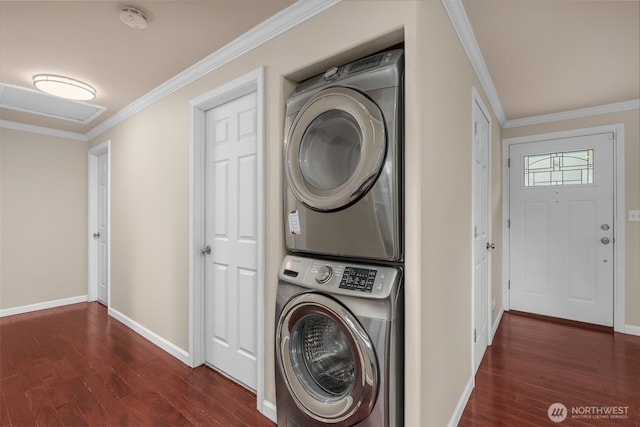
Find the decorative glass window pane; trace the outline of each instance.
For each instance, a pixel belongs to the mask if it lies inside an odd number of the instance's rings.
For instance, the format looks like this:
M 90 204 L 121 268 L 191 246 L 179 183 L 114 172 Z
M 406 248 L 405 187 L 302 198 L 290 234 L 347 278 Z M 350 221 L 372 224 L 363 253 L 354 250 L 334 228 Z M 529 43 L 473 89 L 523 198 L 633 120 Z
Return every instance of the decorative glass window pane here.
M 569 185 L 593 184 L 593 163 L 594 149 L 586 150 L 523 156 L 523 182 L 525 187 Z

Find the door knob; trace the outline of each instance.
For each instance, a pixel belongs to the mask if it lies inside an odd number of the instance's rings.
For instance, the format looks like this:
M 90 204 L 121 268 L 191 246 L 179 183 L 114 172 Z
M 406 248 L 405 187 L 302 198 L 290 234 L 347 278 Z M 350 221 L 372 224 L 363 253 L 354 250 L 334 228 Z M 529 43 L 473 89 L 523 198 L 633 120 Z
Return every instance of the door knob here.
M 495 244 L 493 243 L 487 242 L 486 245 L 486 249 L 488 250 L 492 249 L 491 250 L 495 249 Z
M 605 245 L 609 244 L 610 243 L 610 239 L 606 237 L 602 237 L 604 238 L 601 238 L 601 243 Z
M 98 231 L 97 233 L 93 233 L 93 237 L 95 238 L 99 238 L 100 237 L 100 233 Z
M 608 230 L 610 229 L 608 228 L 610 228 L 608 224 L 602 224 L 601 227 L 601 229 L 605 231 Z
M 208 245 L 201 249 L 201 254 L 211 254 L 211 247 L 212 246 Z

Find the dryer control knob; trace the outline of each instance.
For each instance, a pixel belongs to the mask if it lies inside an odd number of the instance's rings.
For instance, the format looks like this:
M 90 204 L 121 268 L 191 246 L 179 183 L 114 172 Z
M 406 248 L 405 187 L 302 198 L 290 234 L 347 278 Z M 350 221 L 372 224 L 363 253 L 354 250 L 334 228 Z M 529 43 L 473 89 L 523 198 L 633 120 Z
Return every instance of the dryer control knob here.
M 332 276 L 332 272 L 333 274 L 332 268 L 328 265 L 324 265 L 320 267 L 319 267 L 317 272 L 316 275 L 315 279 L 317 283 L 323 284 L 328 282 Z

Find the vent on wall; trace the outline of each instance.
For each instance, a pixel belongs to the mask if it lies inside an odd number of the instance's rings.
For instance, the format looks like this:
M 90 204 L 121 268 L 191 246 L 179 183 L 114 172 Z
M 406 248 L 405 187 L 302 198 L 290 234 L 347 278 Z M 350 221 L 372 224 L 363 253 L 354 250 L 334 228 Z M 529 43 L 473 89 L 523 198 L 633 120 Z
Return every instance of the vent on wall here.
M 99 106 L 77 101 L 70 100 L 46 94 L 36 90 L 25 88 L 4 83 L 0 83 L 0 107 L 35 114 L 46 116 L 78 123 L 87 124 L 89 123 L 106 111 L 106 107 Z

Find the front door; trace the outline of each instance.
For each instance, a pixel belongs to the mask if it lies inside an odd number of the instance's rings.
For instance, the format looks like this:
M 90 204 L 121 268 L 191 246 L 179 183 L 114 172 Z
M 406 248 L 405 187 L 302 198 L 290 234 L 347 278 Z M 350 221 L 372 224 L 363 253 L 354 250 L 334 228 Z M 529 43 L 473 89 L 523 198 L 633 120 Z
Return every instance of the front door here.
M 207 111 L 205 137 L 206 162 L 205 171 L 205 244 L 210 248 L 205 250 L 205 362 L 255 391 L 257 383 L 257 275 L 258 256 L 257 205 L 258 178 L 257 173 L 257 97 L 255 91 Z
M 510 309 L 518 310 L 608 326 L 613 326 L 613 297 L 614 235 L 613 132 L 591 135 L 510 145 Z

